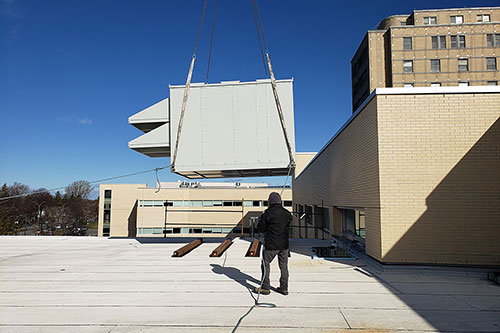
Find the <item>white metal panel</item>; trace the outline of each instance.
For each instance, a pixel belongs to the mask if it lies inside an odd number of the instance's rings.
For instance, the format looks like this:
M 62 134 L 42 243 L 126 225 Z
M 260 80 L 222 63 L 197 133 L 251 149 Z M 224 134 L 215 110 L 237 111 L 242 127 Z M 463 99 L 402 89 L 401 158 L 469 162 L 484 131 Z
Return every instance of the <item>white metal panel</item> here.
M 177 156 L 175 172 L 190 177 L 197 175 L 237 177 L 239 175 L 250 175 L 254 176 L 286 174 L 289 158 L 284 137 L 272 91 L 270 80 L 260 80 L 253 82 L 225 82 L 218 84 L 192 84 L 186 110 Z M 293 152 L 295 152 L 293 109 L 293 80 L 277 80 L 278 91 Z M 175 147 L 176 136 L 181 107 L 184 86 L 170 86 L 170 112 L 172 123 L 172 139 L 171 146 Z
M 144 154 L 151 157 L 170 157 L 170 123 L 165 123 L 165 124 L 148 132 L 137 138 L 133 140 L 128 143 L 129 148 L 135 150 Z
M 161 122 L 159 121 L 168 122 L 168 105 L 170 99 L 166 98 L 161 101 L 133 115 L 128 118 L 130 124 L 138 122 Z

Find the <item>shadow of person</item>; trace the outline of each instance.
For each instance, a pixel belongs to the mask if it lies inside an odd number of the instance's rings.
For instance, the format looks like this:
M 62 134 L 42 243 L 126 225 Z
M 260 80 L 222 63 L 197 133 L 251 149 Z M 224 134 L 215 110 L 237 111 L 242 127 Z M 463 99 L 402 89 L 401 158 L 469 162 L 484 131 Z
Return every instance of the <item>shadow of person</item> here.
M 233 280 L 237 282 L 249 290 L 253 290 L 255 287 L 248 282 L 252 282 L 260 286 L 260 281 L 249 275 L 242 272 L 238 269 L 233 267 L 223 267 L 217 264 L 210 264 L 212 267 L 212 271 L 217 274 L 222 274 Z

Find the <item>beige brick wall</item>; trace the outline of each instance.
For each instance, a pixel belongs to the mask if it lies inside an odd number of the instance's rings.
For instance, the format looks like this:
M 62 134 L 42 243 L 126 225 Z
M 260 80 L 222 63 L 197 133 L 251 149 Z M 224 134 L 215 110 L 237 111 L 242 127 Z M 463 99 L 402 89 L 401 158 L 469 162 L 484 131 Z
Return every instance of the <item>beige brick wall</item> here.
M 423 25 L 423 18 L 435 16 L 437 19 L 437 24 L 450 24 L 450 16 L 452 15 L 456 16 L 459 15 L 463 16 L 464 22 L 468 23 L 472 22 L 473 23 L 477 22 L 477 14 L 490 14 L 490 21 L 495 22 L 500 21 L 500 7 L 485 7 L 483 8 L 457 8 L 453 9 L 431 10 L 420 10 L 414 11 L 415 25 Z
M 382 260 L 386 262 L 405 262 L 451 264 L 500 264 L 500 170 L 500 93 L 486 94 L 380 95 L 376 96 L 378 109 L 381 218 L 382 246 Z
M 99 215 L 98 223 L 99 223 L 98 235 L 102 236 L 103 213 L 104 207 L 104 190 L 112 189 L 110 234 L 113 237 L 120 237 L 135 236 L 135 228 L 146 228 L 155 227 L 160 228 L 164 226 L 165 212 L 164 207 L 137 207 L 138 200 L 230 200 L 234 201 L 247 200 L 251 201 L 256 200 L 263 201 L 267 200 L 270 193 L 274 191 L 281 192 L 281 188 L 163 188 L 157 193 L 155 188 L 150 188 L 140 184 L 102 184 L 100 188 Z M 202 224 L 212 227 L 220 226 L 227 227 L 235 226 L 240 223 L 243 215 L 245 228 L 249 226 L 250 218 L 261 214 L 266 207 L 243 207 L 243 212 L 241 207 L 201 207 L 197 208 L 183 207 L 169 207 L 170 211 L 167 217 L 168 227 L 187 227 L 191 224 Z M 291 201 L 292 197 L 291 189 L 285 189 L 282 196 L 284 200 Z M 211 235 L 203 234 L 203 238 Z
M 437 264 L 500 265 L 500 157 L 500 93 L 463 93 L 419 94 L 410 92 L 406 95 L 388 94 L 375 96 L 357 116 L 313 161 L 294 182 L 293 200 L 295 204 L 318 206 L 322 203 L 329 208 L 335 233 L 341 232 L 341 213 L 333 208 L 364 208 L 366 219 L 366 252 L 374 258 L 388 263 L 424 263 Z
M 380 235 L 378 220 L 379 214 L 378 154 L 377 143 L 377 124 L 376 101 L 372 100 L 365 108 L 338 136 L 333 143 L 326 147 L 293 183 L 293 200 L 295 204 L 314 206 L 337 207 L 365 208 L 367 225 L 367 233 L 376 236 L 367 238 L 367 252 L 375 258 L 380 258 L 380 241 L 376 235 Z M 330 224 L 335 227 L 342 223 L 337 220 L 342 216 L 334 210 L 330 210 Z M 333 230 L 334 233 L 338 233 L 342 230 Z M 310 231 L 309 236 L 314 235 Z
M 120 237 L 135 236 L 135 229 L 133 233 L 129 232 L 129 225 L 134 223 L 136 219 L 135 206 L 137 199 L 135 192 L 139 185 L 135 184 L 100 184 L 99 203 L 98 228 L 98 236 L 102 236 L 103 213 L 104 207 L 104 190 L 112 190 L 111 201 L 110 234 L 111 236 Z
M 406 83 L 413 83 L 415 87 L 428 87 L 433 82 L 440 82 L 442 86 L 458 86 L 458 82 L 467 82 L 471 85 L 486 85 L 488 81 L 500 81 L 500 56 L 498 47 L 488 47 L 486 35 L 500 32 L 500 24 L 491 23 L 489 24 L 466 24 L 442 26 L 436 25 L 414 27 L 410 26 L 402 27 L 392 27 L 390 31 L 391 36 L 392 54 L 391 59 L 393 87 L 401 87 Z M 452 49 L 450 35 L 465 35 L 466 47 Z M 432 49 L 432 36 L 446 36 L 446 49 Z M 486 57 L 493 57 L 497 59 L 497 70 L 486 70 Z M 403 73 L 403 63 L 406 59 L 413 61 L 413 73 Z M 440 72 L 431 72 L 430 59 L 440 59 Z M 468 71 L 458 71 L 458 59 L 468 59 Z M 412 37 L 412 50 L 403 50 L 403 37 Z

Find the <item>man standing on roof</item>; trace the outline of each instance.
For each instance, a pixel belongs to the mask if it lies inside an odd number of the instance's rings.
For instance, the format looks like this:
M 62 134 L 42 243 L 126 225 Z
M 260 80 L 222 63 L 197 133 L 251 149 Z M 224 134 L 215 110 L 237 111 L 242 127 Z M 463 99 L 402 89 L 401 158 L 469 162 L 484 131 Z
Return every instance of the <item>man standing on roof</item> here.
M 268 203 L 269 207 L 263 213 L 257 226 L 259 231 L 265 233 L 264 242 L 264 246 L 262 264 L 262 288 L 260 291 L 261 294 L 266 295 L 270 294 L 270 264 L 277 255 L 278 257 L 278 262 L 281 273 L 280 284 L 276 291 L 284 295 L 288 295 L 288 279 L 289 275 L 288 270 L 289 241 L 288 236 L 288 229 L 290 224 L 293 219 L 291 213 L 282 206 L 282 200 L 280 194 L 273 192 L 269 195 Z M 254 292 L 259 293 L 259 287 L 256 287 Z

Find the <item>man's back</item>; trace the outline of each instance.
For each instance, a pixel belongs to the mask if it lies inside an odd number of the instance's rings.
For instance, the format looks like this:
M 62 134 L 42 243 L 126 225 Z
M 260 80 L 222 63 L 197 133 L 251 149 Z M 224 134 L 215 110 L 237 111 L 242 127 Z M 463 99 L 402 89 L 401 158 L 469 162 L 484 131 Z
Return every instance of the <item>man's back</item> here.
M 264 247 L 268 250 L 284 250 L 289 248 L 288 235 L 288 228 L 293 218 L 290 212 L 282 207 L 281 204 L 274 204 L 269 207 L 262 215 L 258 225 L 259 232 L 265 232 Z

